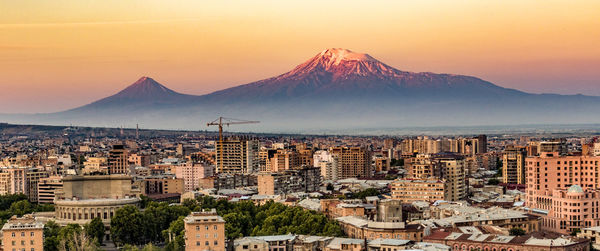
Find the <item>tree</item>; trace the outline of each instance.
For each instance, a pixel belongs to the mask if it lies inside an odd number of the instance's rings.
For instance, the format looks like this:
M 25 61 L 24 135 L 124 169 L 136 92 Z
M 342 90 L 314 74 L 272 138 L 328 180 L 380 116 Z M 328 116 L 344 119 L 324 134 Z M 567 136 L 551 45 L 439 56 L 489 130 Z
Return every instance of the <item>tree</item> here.
M 85 231 L 88 236 L 95 239 L 100 246 L 103 242 L 105 234 L 105 227 L 102 221 L 99 217 L 95 217 L 97 218 L 92 219 L 92 221 L 84 226 Z
M 117 210 L 114 216 L 112 217 L 110 230 L 114 242 L 118 244 L 145 244 L 144 233 L 146 223 L 142 214 L 138 208 L 134 206 L 128 205 Z
M 525 230 L 521 229 L 523 228 L 516 227 L 514 227 L 509 230 L 509 234 L 512 236 L 519 236 L 524 235 L 526 234 Z
M 20 200 L 22 201 L 15 202 L 10 206 L 9 210 L 11 213 L 20 217 L 26 214 L 33 212 L 33 208 L 30 202 L 26 200 Z
M 95 240 L 82 231 L 77 232 L 73 232 L 65 236 L 67 238 L 61 239 L 59 251 L 99 251 L 98 247 Z
M 58 247 L 60 243 L 59 235 L 60 227 L 60 226 L 53 221 L 48 221 L 44 226 L 44 246 L 43 250 L 48 251 L 58 251 Z
M 165 251 L 184 251 L 185 244 L 184 221 L 185 216 L 180 216 L 177 220 L 172 222 L 167 230 L 163 230 L 162 234 L 166 242 Z

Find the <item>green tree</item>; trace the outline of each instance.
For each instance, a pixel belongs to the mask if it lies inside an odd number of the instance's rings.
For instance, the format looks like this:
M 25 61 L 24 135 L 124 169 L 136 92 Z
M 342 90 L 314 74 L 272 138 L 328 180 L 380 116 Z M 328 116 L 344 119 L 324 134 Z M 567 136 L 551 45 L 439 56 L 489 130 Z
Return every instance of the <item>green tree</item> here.
M 58 251 L 58 247 L 60 242 L 59 236 L 60 226 L 53 221 L 48 221 L 44 226 L 44 246 L 43 250 L 48 251 Z
M 185 247 L 184 219 L 186 217 L 182 216 L 177 219 L 177 220 L 172 222 L 168 228 L 162 232 L 164 238 L 166 242 L 165 251 L 184 251 Z
M 111 220 L 111 225 L 110 229 L 112 238 L 115 243 L 120 245 L 129 244 L 145 244 L 146 242 L 144 234 L 146 223 L 144 218 L 142 214 L 138 208 L 134 206 L 129 205 L 121 208 L 117 210 L 115 214 Z
M 526 234 L 525 230 L 521 229 L 523 228 L 516 227 L 514 227 L 509 230 L 509 234 L 512 236 L 519 236 L 524 235 Z
M 122 248 L 121 250 L 124 251 L 140 251 L 138 247 L 137 249 L 137 246 L 129 244 L 125 244 Z
M 92 221 L 84 226 L 85 231 L 87 235 L 95 239 L 100 246 L 103 243 L 105 234 L 105 227 L 102 221 L 99 217 L 95 217 L 97 218 L 92 219 Z
M 29 201 L 25 200 L 21 200 L 21 201 L 14 202 L 10 207 L 9 210 L 11 213 L 20 217 L 26 214 L 33 212 L 33 207 Z

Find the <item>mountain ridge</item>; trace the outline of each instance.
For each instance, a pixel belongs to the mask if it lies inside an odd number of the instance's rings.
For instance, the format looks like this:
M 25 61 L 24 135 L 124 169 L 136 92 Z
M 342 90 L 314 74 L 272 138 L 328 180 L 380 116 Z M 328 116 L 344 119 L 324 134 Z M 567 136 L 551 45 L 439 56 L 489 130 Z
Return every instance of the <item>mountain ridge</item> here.
M 593 113 L 600 107 L 600 97 L 579 95 L 535 94 L 502 87 L 476 77 L 461 75 L 402 71 L 381 62 L 368 54 L 355 52 L 345 49 L 333 48 L 322 51 L 285 73 L 269 78 L 203 95 L 193 95 L 178 93 L 148 77 L 144 77 L 115 94 L 80 107 L 55 113 L 26 116 L 2 116 L 9 123 L 35 123 L 119 126 L 126 124 L 144 123 L 159 128 L 196 129 L 218 116 L 236 117 L 264 121 L 262 128 L 299 130 L 312 127 L 330 129 L 345 127 L 369 127 L 397 125 L 408 126 L 438 126 L 543 123 L 598 123 L 600 119 L 585 115 Z

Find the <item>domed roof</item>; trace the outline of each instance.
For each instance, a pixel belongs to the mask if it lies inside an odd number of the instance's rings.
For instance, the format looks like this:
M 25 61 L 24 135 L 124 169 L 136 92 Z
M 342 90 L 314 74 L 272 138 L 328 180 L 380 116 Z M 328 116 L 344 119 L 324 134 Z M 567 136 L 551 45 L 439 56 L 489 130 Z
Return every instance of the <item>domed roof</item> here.
M 584 193 L 583 188 L 578 185 L 573 185 L 568 189 L 567 193 Z

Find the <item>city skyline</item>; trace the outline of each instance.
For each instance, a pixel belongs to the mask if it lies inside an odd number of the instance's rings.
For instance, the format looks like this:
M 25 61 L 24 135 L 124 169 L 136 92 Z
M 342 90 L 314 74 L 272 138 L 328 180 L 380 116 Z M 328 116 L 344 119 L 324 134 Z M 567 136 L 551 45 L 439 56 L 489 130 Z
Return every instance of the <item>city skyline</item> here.
M 597 3 L 589 1 L 568 3 L 549 2 L 542 6 L 532 1 L 469 3 L 450 3 L 426 1 L 381 2 L 369 5 L 352 1 L 319 3 L 312 1 L 276 3 L 267 1 L 241 2 L 201 2 L 181 1 L 176 5 L 151 1 L 137 2 L 69 2 L 22 1 L 1 4 L 0 30 L 5 36 L 0 45 L 0 84 L 5 90 L 0 96 L 1 113 L 55 112 L 76 107 L 115 93 L 141 76 L 151 76 L 178 92 L 200 95 L 281 74 L 307 57 L 327 48 L 340 47 L 369 54 L 398 69 L 406 71 L 460 74 L 475 76 L 504 87 L 535 93 L 547 93 L 600 95 L 597 85 L 600 75 L 595 71 L 600 61 L 598 15 Z

